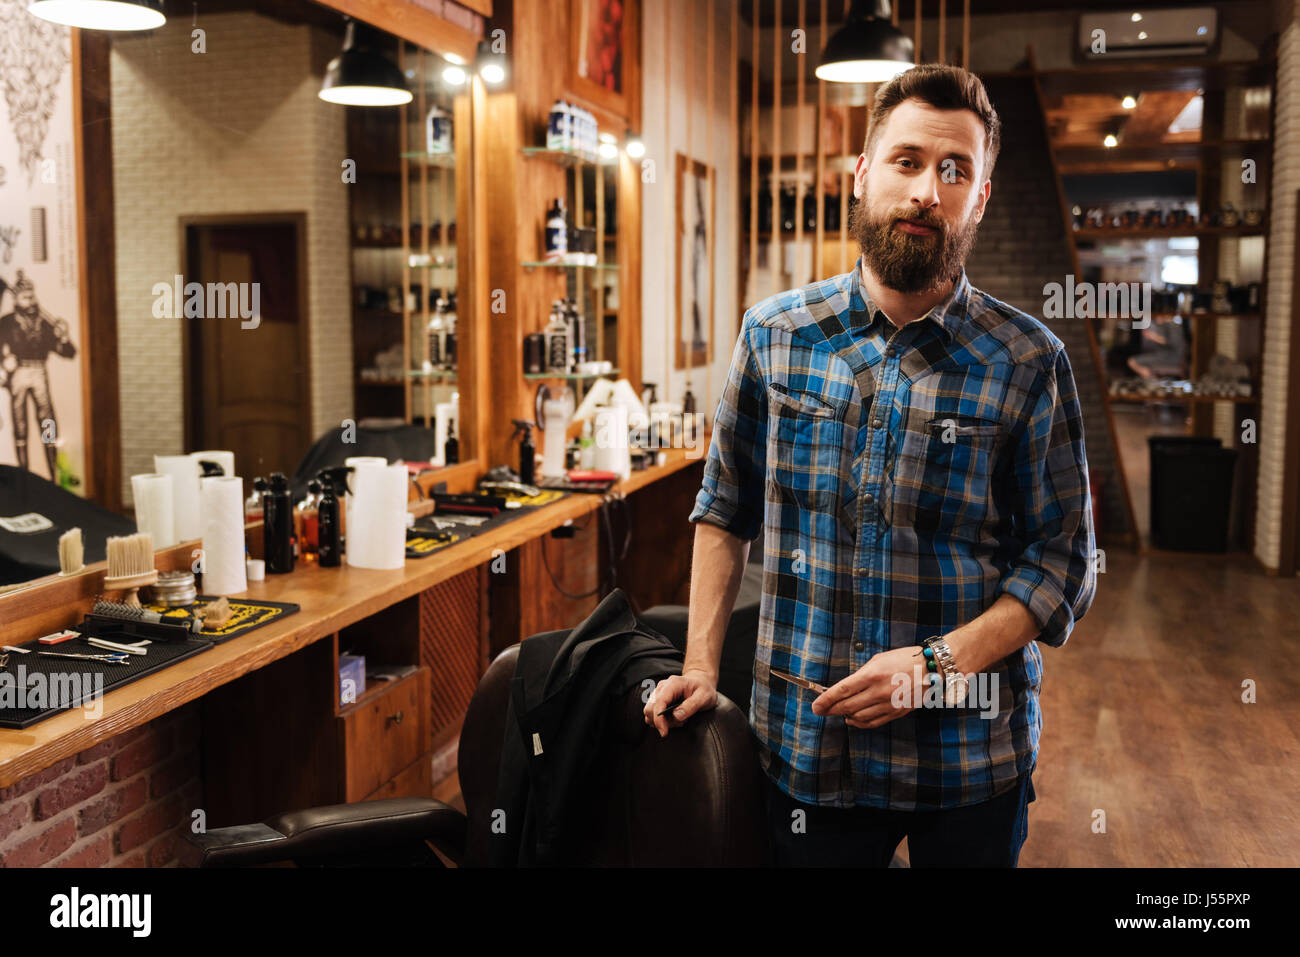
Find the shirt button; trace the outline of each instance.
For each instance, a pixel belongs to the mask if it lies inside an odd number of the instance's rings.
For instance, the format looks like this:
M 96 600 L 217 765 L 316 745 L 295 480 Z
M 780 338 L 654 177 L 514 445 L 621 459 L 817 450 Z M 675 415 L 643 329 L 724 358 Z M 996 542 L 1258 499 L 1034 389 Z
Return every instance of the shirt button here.
M 875 418 L 872 422 L 872 427 L 878 429 L 883 426 L 883 420 L 879 418 Z
M 874 496 L 870 493 L 864 493 L 864 499 L 865 503 L 870 504 L 874 502 Z
M 892 358 L 897 354 L 897 350 L 892 346 L 887 348 L 885 353 L 887 357 Z
M 854 650 L 860 652 L 864 650 L 865 646 L 864 642 L 860 641 L 854 641 Z

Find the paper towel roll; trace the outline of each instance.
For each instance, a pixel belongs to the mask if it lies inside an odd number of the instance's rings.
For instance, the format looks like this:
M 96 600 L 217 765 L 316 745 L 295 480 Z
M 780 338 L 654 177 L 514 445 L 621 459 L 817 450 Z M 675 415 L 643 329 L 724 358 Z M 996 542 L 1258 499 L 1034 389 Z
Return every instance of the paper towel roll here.
M 346 537 L 351 526 L 353 498 L 352 492 L 355 488 L 355 472 L 348 477 L 348 486 L 343 495 L 344 520 L 343 533 Z M 354 456 L 345 458 L 344 465 L 351 466 L 355 470 L 364 465 L 370 465 L 387 466 L 387 459 L 379 456 Z M 341 490 L 335 490 L 337 494 Z
M 224 475 L 230 477 L 236 475 L 235 468 L 234 455 L 233 451 L 213 450 L 192 452 L 189 456 L 197 461 L 213 461 L 221 467 Z
M 353 501 L 349 517 L 346 550 L 346 562 L 353 567 L 376 569 L 400 569 L 404 566 L 408 474 L 405 465 L 380 466 L 372 463 L 359 464 L 352 476 Z
M 138 530 L 151 535 L 155 549 L 171 547 L 177 543 L 174 527 L 173 484 L 172 475 L 151 473 L 131 476 L 136 521 Z
M 206 594 L 219 596 L 241 593 L 247 590 L 242 478 L 234 476 L 215 476 L 202 478 L 200 490 L 201 511 L 203 518 L 202 538 L 203 560 L 202 591 Z
M 154 455 L 155 472 L 172 476 L 173 514 L 174 533 L 177 541 L 187 541 L 199 538 L 202 532 L 200 515 L 199 492 L 200 468 L 196 459 L 188 455 Z
M 594 468 L 598 470 L 606 470 L 625 478 L 630 477 L 631 465 L 628 438 L 628 408 L 623 405 L 598 406 L 595 411 L 593 435 L 595 445 Z

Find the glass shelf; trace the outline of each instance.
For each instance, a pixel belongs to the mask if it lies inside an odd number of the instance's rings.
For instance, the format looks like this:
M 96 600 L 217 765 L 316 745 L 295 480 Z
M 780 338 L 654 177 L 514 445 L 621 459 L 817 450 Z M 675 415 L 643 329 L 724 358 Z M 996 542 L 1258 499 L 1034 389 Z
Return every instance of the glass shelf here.
M 436 153 L 432 154 L 421 151 L 412 151 L 399 154 L 404 158 L 420 164 L 445 168 L 453 168 L 455 164 L 455 153 Z
M 430 370 L 428 371 L 412 369 L 405 372 L 408 377 L 422 379 L 434 379 L 450 381 L 454 381 L 457 376 L 457 372 L 448 370 Z
M 569 150 L 555 150 L 542 147 L 523 147 L 521 152 L 526 156 L 543 158 L 562 166 L 571 167 L 594 167 L 598 165 L 612 165 L 614 160 L 591 159 L 584 156 L 580 152 Z
M 557 262 L 525 261 L 520 264 L 525 269 L 547 268 L 564 269 L 591 270 L 616 270 L 620 267 L 616 264 L 600 263 L 593 265 Z
M 600 378 L 606 376 L 619 374 L 621 370 L 616 367 L 606 372 L 582 374 L 549 372 L 539 373 L 525 373 L 524 377 L 528 380 L 557 379 L 573 380 L 577 381 Z

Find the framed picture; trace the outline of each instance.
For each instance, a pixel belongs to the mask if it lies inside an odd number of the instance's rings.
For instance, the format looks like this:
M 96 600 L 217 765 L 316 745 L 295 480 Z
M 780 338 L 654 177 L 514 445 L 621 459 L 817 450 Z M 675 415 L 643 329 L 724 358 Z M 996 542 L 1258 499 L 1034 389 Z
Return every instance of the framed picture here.
M 715 206 L 715 170 L 700 161 L 690 160 L 683 153 L 676 153 L 676 361 L 675 368 L 693 368 L 712 361 L 714 318 L 714 254 L 716 221 Z
M 629 16 L 629 0 L 569 0 L 572 29 L 572 55 L 570 85 L 573 93 L 621 117 L 629 116 L 627 97 L 627 65 L 624 51 L 630 42 L 632 26 Z

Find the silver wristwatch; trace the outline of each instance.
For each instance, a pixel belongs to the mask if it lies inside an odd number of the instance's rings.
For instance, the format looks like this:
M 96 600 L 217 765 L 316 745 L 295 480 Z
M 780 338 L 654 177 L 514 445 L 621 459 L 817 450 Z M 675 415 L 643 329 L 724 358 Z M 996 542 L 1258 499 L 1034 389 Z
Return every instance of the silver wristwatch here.
M 933 650 L 934 658 L 942 675 L 944 683 L 944 702 L 950 706 L 955 706 L 966 698 L 968 682 L 958 669 L 950 649 L 945 639 L 941 637 L 933 637 L 926 642 Z

